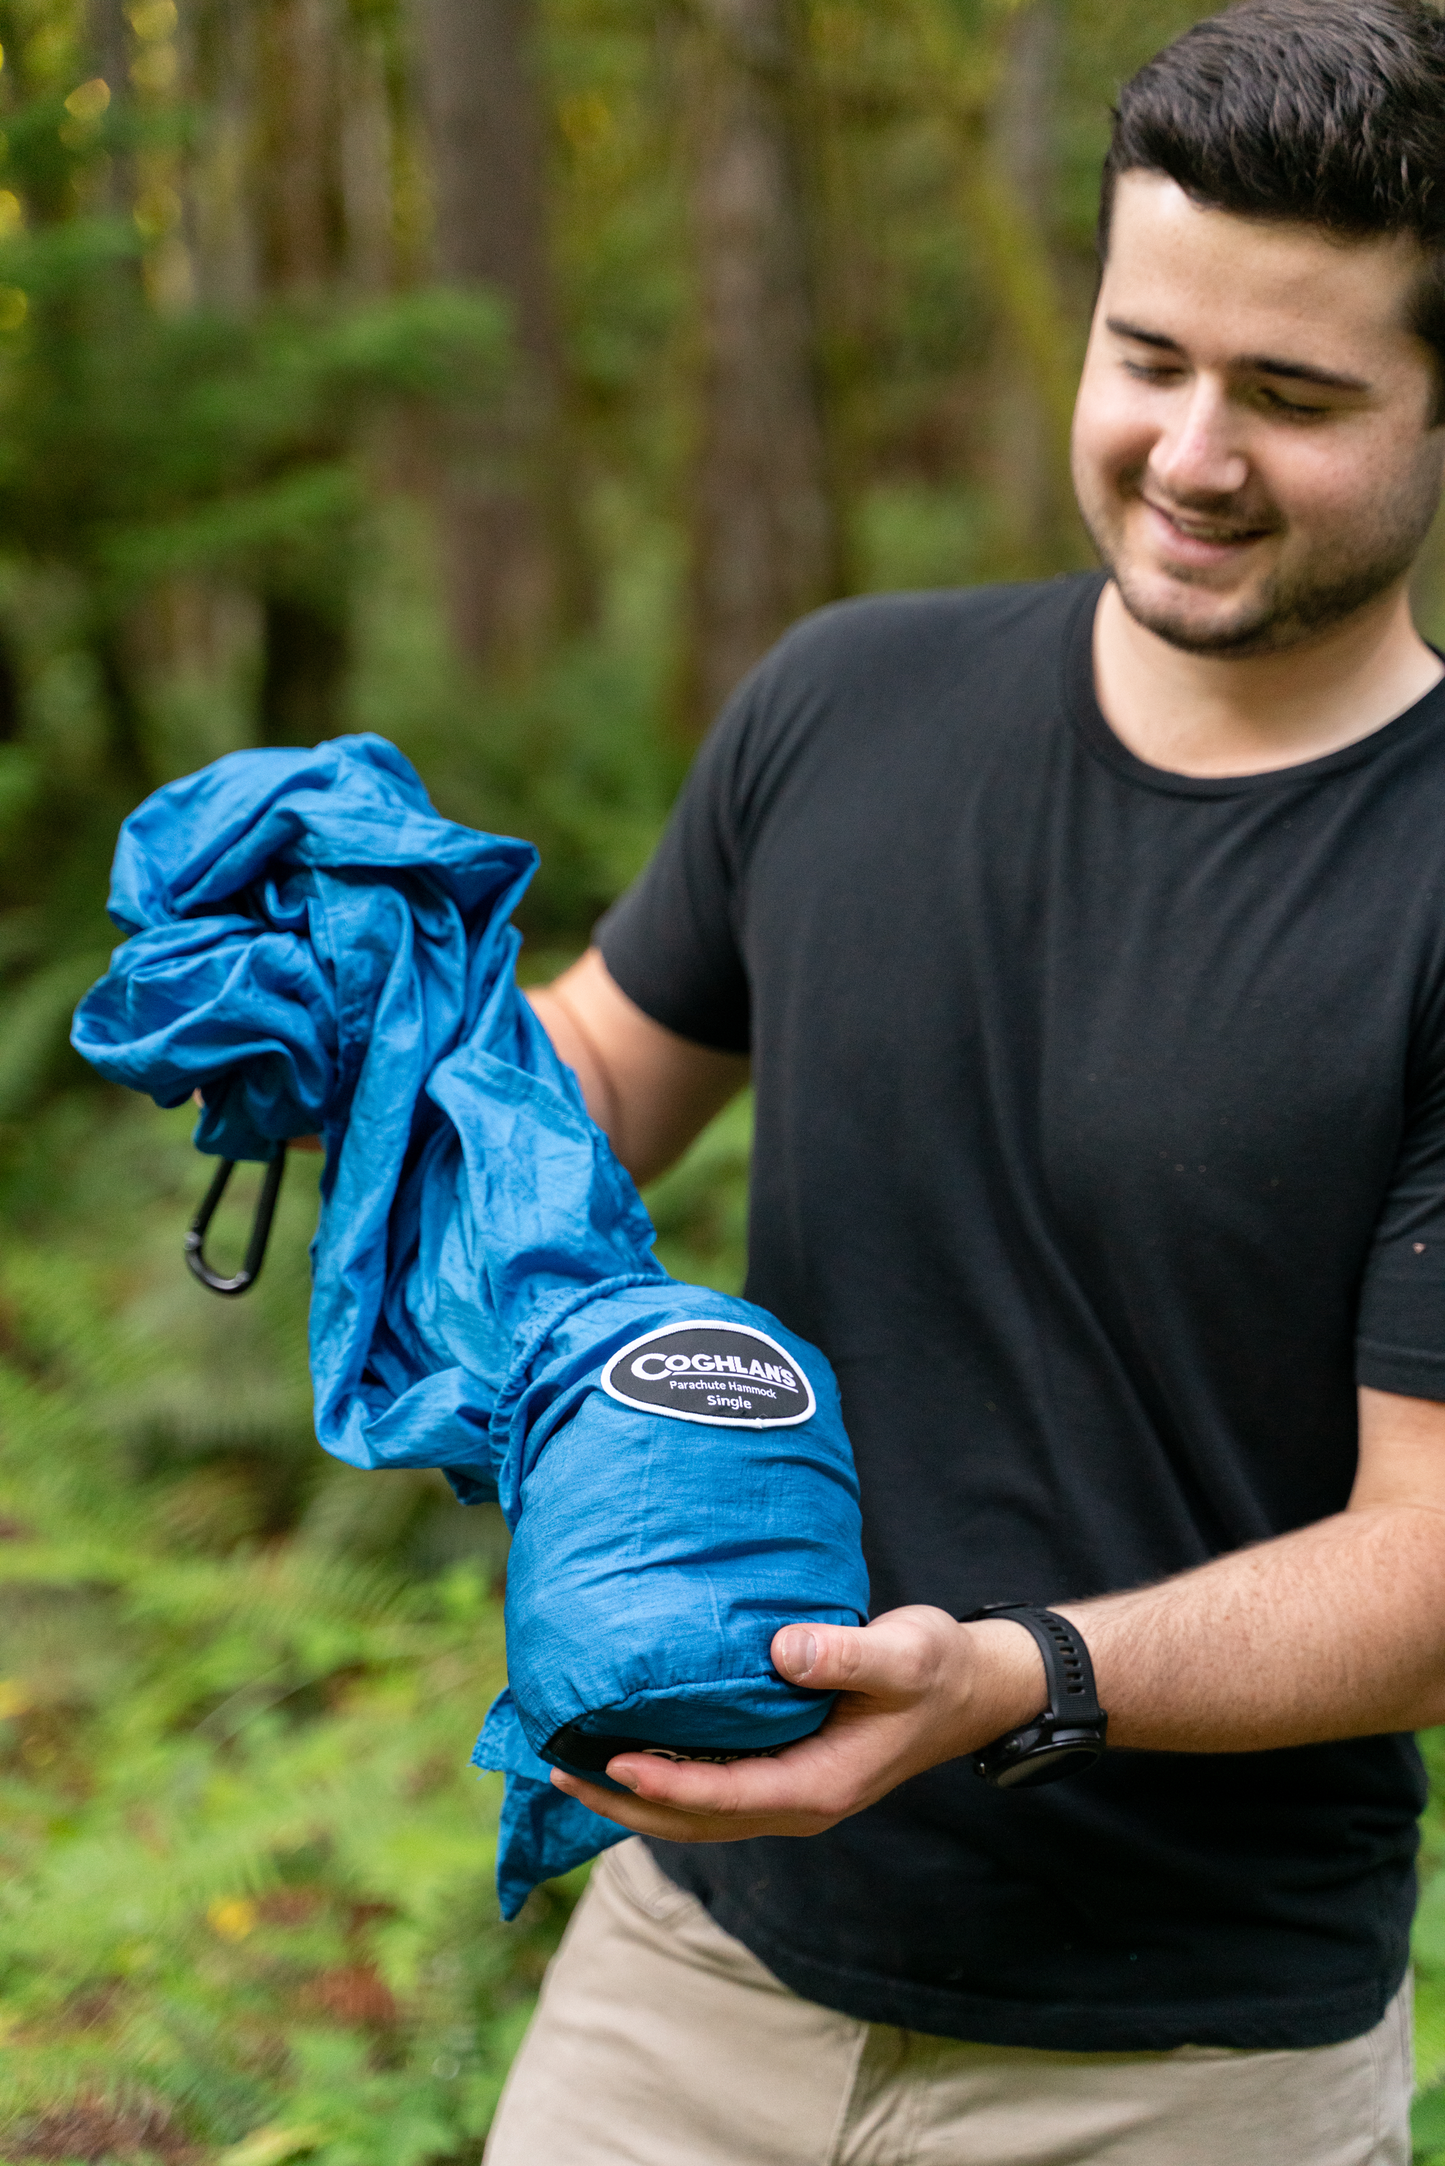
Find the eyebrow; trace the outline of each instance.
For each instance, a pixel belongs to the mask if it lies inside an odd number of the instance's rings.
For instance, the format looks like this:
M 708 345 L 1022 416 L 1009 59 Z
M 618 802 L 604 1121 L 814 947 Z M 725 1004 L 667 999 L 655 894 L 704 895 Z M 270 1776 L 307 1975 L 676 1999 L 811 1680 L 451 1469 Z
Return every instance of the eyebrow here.
M 1235 356 L 1232 366 L 1238 369 L 1285 379 L 1310 383 L 1327 388 L 1359 393 L 1367 392 L 1371 387 L 1365 380 L 1304 363 L 1261 354 Z M 1183 350 L 1176 341 L 1123 319 L 1111 317 L 1106 320 L 1107 328 L 1116 335 L 1159 349 L 1179 353 Z

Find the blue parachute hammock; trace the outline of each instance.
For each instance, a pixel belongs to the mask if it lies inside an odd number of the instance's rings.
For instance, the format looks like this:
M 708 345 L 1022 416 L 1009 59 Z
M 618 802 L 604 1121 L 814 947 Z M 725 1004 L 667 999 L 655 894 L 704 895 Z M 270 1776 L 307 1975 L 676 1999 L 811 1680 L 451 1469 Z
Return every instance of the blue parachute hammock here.
M 309 1330 L 317 1436 L 327 1450 L 357 1468 L 440 1467 L 463 1502 L 498 1499 L 513 1534 L 506 1603 L 509 1688 L 490 1709 L 474 1761 L 507 1774 L 497 1874 L 504 1915 L 513 1916 L 531 1887 L 620 1839 L 623 1831 L 550 1786 L 548 1762 L 599 1781 L 610 1754 L 627 1746 L 694 1758 L 770 1752 L 818 1727 L 831 1698 L 785 1683 L 768 1660 L 772 1634 L 791 1619 L 862 1623 L 867 1601 L 853 1464 L 831 1371 L 819 1353 L 750 1303 L 674 1282 L 655 1261 L 647 1212 L 515 983 L 513 910 L 537 863 L 531 846 L 445 822 L 396 748 L 368 734 L 300 750 L 239 752 L 157 792 L 124 823 L 108 907 L 127 939 L 77 1011 L 72 1042 L 106 1076 L 173 1108 L 202 1090 L 197 1148 L 223 1159 L 272 1161 L 287 1138 L 320 1132 L 326 1145 Z

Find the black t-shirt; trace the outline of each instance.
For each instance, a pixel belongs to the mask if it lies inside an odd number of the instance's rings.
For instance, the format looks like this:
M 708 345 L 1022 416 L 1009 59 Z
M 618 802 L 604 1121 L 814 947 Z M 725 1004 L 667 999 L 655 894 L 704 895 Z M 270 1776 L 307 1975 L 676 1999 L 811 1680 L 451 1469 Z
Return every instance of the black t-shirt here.
M 924 1601 L 958 1614 L 999 1600 L 1061 1601 L 1147 1582 L 1342 1509 L 1356 1464 L 1355 1383 L 1445 1400 L 1445 687 L 1353 747 L 1287 770 L 1244 778 L 1188 779 L 1144 765 L 1109 731 L 1093 695 L 1090 636 L 1099 578 L 871 599 L 823 611 L 790 634 L 737 694 L 701 753 L 651 868 L 602 923 L 598 940 L 615 980 L 649 1015 L 690 1040 L 753 1053 L 757 1101 L 748 1294 L 821 1346 L 836 1366 L 860 1472 L 874 1611 Z M 1088 1775 L 1034 1793 L 997 1793 L 960 1761 L 932 1770 L 822 1837 L 656 1850 L 660 1863 L 796 1992 L 854 2016 L 967 2039 L 1062 2049 L 1313 2046 L 1361 2033 L 1379 2019 L 1405 1968 L 1421 1770 L 1409 1737 L 1388 1736 L 1251 1755 L 1110 1754 Z

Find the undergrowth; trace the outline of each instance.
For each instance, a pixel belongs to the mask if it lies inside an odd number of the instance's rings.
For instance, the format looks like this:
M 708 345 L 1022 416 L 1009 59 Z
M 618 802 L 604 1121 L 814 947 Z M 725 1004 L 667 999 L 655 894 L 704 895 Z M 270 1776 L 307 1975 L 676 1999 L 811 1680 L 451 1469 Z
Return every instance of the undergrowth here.
M 476 2158 L 508 2063 L 583 1875 L 538 1891 L 515 1926 L 501 1925 L 491 1882 L 500 1778 L 474 1776 L 467 1755 L 504 1668 L 499 1601 L 507 1538 L 495 1509 L 457 1507 L 439 1476 L 356 1473 L 329 1463 L 312 1442 L 303 1335 L 316 1162 L 293 1154 L 264 1276 L 245 1302 L 216 1302 L 184 1273 L 179 1238 L 208 1170 L 188 1148 L 190 1116 L 87 1091 L 10 1134 L 0 1199 L 7 1229 L 0 1286 L 0 2158 L 245 2165 L 398 2166 Z M 652 1195 L 664 1259 L 677 1272 L 733 1286 L 740 1277 L 748 1124 L 738 1105 Z M 240 1242 L 248 1195 L 215 1228 L 214 1254 Z

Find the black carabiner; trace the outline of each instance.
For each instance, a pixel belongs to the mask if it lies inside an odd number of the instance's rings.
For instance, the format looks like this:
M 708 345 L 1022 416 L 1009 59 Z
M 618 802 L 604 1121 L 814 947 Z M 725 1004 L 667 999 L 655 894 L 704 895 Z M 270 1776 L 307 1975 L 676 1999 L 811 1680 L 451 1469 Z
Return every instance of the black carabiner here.
M 260 1274 L 285 1165 L 287 1143 L 281 1141 L 269 1163 L 253 1221 L 241 1272 L 226 1279 L 212 1271 L 204 1257 L 204 1238 L 210 1222 L 229 1181 L 235 1162 L 223 1160 L 186 1234 L 184 1244 L 186 1262 L 193 1275 L 216 1295 L 235 1296 L 246 1291 Z

